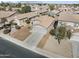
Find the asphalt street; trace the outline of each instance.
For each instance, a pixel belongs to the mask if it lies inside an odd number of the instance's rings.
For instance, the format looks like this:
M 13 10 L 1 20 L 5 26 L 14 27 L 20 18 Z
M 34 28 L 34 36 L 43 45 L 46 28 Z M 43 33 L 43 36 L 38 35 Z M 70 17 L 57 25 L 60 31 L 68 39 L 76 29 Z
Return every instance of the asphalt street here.
M 19 46 L 13 43 L 3 39 L 3 38 L 0 37 L 0 58 L 46 58 L 46 57 L 41 55 L 29 50 Z

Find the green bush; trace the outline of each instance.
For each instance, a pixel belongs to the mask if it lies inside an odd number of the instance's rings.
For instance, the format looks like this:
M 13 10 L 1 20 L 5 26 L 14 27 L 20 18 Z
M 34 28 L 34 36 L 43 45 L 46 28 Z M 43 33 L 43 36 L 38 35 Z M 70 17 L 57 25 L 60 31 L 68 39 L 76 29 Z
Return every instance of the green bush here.
M 54 6 L 55 7 L 53 4 L 49 4 L 49 6 L 50 10 L 54 10 Z
M 55 35 L 55 29 L 51 29 L 53 30 L 50 30 L 50 33 L 52 36 Z
M 29 19 L 24 21 L 27 22 L 25 23 L 30 24 L 30 20 Z
M 11 30 L 10 29 L 6 29 L 2 32 L 5 34 L 7 34 L 11 32 Z
M 31 12 L 31 7 L 29 6 L 23 6 L 25 7 L 21 7 L 21 11 L 19 8 L 17 11 L 17 12 L 22 13 L 26 13 Z
M 60 41 L 67 38 L 70 39 L 72 34 L 70 30 L 67 30 L 65 26 L 61 26 L 59 27 L 55 28 L 57 29 L 52 29 L 50 32 L 51 35 L 56 37 L 54 38 L 57 40 L 58 40 L 59 45 L 60 43 Z
M 17 25 L 14 27 L 17 29 L 21 29 L 21 27 Z
M 68 29 L 67 34 L 68 39 L 70 39 L 72 34 L 70 30 L 69 31 Z
M 22 7 L 22 8 L 21 12 L 24 13 L 32 12 L 31 11 L 31 7 L 29 6 L 26 6 Z

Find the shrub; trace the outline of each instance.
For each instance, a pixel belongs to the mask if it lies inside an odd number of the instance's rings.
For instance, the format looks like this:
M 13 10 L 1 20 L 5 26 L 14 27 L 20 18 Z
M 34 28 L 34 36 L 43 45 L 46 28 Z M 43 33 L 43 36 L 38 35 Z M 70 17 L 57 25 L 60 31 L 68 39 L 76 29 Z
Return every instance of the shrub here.
M 65 26 L 62 26 L 58 27 L 56 29 L 52 29 L 50 32 L 51 35 L 56 37 L 54 38 L 57 39 L 59 44 L 60 44 L 60 41 L 67 38 L 70 39 L 72 34 L 70 30 L 67 30 Z

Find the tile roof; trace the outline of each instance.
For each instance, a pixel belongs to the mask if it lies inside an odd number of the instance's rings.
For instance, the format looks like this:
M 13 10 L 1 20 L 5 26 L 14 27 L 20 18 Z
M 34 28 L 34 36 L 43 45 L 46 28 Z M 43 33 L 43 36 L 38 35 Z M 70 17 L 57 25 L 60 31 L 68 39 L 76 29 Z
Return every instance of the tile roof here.
M 7 17 L 8 17 L 15 13 L 16 12 L 8 11 L 0 11 L 0 18 Z
M 68 13 L 64 12 L 63 14 L 62 12 L 58 18 L 58 20 L 65 21 L 75 22 L 79 22 L 79 14 Z
M 46 15 L 44 16 L 42 16 L 38 17 L 39 22 L 40 20 L 40 25 L 44 26 L 44 27 L 48 28 L 50 25 L 54 20 L 55 19 Z
M 15 16 L 8 18 L 9 20 L 18 19 L 19 20 L 25 18 L 29 18 L 33 17 L 37 15 L 37 13 L 33 12 L 28 12 L 30 13 L 19 14 Z

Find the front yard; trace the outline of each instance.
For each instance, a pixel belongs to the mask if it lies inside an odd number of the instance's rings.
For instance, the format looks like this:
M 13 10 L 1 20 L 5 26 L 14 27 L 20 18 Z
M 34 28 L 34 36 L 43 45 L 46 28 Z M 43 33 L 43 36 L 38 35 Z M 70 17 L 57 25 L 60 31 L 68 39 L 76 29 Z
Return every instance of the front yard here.
M 17 39 L 22 41 L 26 39 L 31 33 L 29 28 L 26 26 L 22 27 L 21 29 L 17 30 L 11 34 L 11 36 Z
M 68 40 L 62 40 L 60 44 L 59 45 L 56 39 L 53 39 L 55 38 L 50 35 L 51 34 L 46 34 L 48 35 L 45 35 L 38 45 L 37 47 L 48 52 L 58 54 L 56 55 L 60 55 L 66 57 L 73 57 L 72 54 L 72 45 L 70 41 Z

